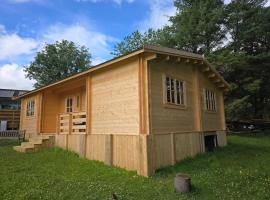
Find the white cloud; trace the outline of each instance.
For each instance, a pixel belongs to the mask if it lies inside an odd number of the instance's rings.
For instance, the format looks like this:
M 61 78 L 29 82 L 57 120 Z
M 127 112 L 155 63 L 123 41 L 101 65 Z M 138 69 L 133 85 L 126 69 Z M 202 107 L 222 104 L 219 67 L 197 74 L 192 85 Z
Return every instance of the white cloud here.
M 92 64 L 95 65 L 105 61 L 111 57 L 110 53 L 113 42 L 118 41 L 114 38 L 102 33 L 95 29 L 87 25 L 78 24 L 66 25 L 58 23 L 49 27 L 41 32 L 36 38 L 25 38 L 21 37 L 15 33 L 8 33 L 3 25 L 0 24 L 0 59 L 2 66 L 0 64 L 0 88 L 32 89 L 32 85 L 35 82 L 25 78 L 25 74 L 21 65 L 28 63 L 33 59 L 35 52 L 41 48 L 45 43 L 54 43 L 55 41 L 64 39 L 72 41 L 79 45 L 85 45 L 89 50 L 92 55 Z
M 104 2 L 112 2 L 117 4 L 120 5 L 124 2 L 131 3 L 132 3 L 136 0 L 74 0 L 77 2 L 89 2 L 93 3 Z
M 0 88 L 22 89 L 33 89 L 32 85 L 34 84 L 34 81 L 25 78 L 25 74 L 23 70 L 24 69 L 18 66 L 19 65 L 12 63 L 14 64 L 6 64 L 2 66 L 0 66 Z
M 109 56 L 111 51 L 111 46 L 109 45 L 113 42 L 117 41 L 116 39 L 110 36 L 104 34 L 93 29 L 91 29 L 91 27 L 80 24 L 67 25 L 61 24 L 57 24 L 48 28 L 48 30 L 43 33 L 43 40 L 50 43 L 64 39 L 75 42 L 75 43 L 79 45 L 83 45 L 87 47 L 92 55 L 93 59 L 93 63 L 96 64 L 101 60 L 105 60 L 103 59 Z
M 139 30 L 143 32 L 147 30 L 149 28 L 157 29 L 162 27 L 167 24 L 169 24 L 169 17 L 174 15 L 176 13 L 176 9 L 173 4 L 173 1 L 171 0 L 150 0 L 149 3 L 150 9 L 150 13 L 148 17 L 147 15 L 147 19 L 143 20 L 144 21 L 139 22 Z
M 33 51 L 37 48 L 38 44 L 34 39 L 30 38 L 25 38 L 21 37 L 15 33 L 8 34 L 3 25 L 1 25 L 0 28 L 0 60 L 4 60 L 12 58 L 18 56 L 22 55 L 26 55 L 33 54 Z

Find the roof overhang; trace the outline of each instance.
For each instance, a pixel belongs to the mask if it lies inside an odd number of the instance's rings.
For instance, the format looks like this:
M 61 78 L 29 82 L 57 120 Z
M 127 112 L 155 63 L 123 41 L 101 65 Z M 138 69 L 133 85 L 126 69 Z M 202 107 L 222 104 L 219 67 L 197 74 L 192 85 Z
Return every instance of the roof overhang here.
M 198 54 L 188 52 L 174 49 L 170 48 L 156 46 L 148 45 L 143 46 L 143 47 L 128 54 L 120 56 L 105 62 L 92 67 L 87 70 L 61 80 L 45 86 L 39 88 L 28 92 L 16 98 L 17 99 L 32 95 L 38 92 L 46 89 L 63 83 L 67 81 L 73 80 L 79 77 L 83 77 L 92 72 L 103 68 L 113 64 L 127 59 L 147 52 L 152 53 L 154 54 L 146 59 L 150 60 L 158 58 L 158 55 L 166 55 L 168 60 L 171 57 L 173 57 L 180 62 L 181 60 L 185 59 L 185 62 L 189 62 L 203 66 L 204 66 L 203 72 L 209 73 L 208 77 L 224 91 L 229 90 L 229 85 L 223 78 L 207 60 L 202 56 Z

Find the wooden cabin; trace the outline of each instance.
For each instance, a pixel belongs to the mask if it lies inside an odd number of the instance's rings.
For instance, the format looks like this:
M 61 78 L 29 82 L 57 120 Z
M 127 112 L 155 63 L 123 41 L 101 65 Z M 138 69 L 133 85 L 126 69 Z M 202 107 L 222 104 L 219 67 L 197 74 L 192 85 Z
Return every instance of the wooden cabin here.
M 229 87 L 227 83 L 215 69 L 200 55 L 174 49 L 147 45 L 142 48 L 131 53 L 108 61 L 65 79 L 21 95 L 22 107 L 20 128 L 26 130 L 27 138 L 39 135 L 54 135 L 56 145 L 65 149 L 76 152 L 81 156 L 91 160 L 98 160 L 110 165 L 118 166 L 130 170 L 136 170 L 138 174 L 145 176 L 152 175 L 156 169 L 174 164 L 184 158 L 208 151 L 218 146 L 226 146 L 226 131 L 224 109 L 223 94 Z

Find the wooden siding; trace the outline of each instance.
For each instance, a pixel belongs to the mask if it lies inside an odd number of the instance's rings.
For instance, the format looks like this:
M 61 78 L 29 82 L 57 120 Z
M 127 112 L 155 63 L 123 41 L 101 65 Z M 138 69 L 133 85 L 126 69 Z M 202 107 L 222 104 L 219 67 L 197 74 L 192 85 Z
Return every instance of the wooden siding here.
M 116 166 L 117 166 L 131 170 L 137 170 L 138 168 L 138 163 L 140 159 L 138 150 L 139 140 L 139 136 L 115 135 L 112 140 L 112 147 L 113 154 L 112 158 L 113 158 L 112 164 Z
M 57 129 L 57 116 L 59 112 L 58 106 L 59 104 L 59 100 L 57 95 L 51 91 L 45 91 L 43 95 L 43 104 L 42 113 L 41 132 L 46 133 L 55 133 Z
M 180 63 L 164 62 L 160 62 L 154 61 L 150 63 L 151 72 L 150 81 L 150 87 L 149 85 L 151 91 L 150 95 L 151 101 L 150 107 L 151 113 L 151 125 L 153 134 L 165 133 L 183 131 L 194 131 L 195 127 L 194 120 L 194 106 L 193 87 L 192 66 L 187 64 Z M 184 81 L 186 86 L 186 107 L 184 108 L 180 106 L 168 107 L 164 104 L 163 99 L 163 75 L 168 75 Z
M 78 88 L 74 88 L 64 92 L 58 93 L 59 101 L 59 113 L 66 113 L 66 98 L 68 97 L 72 97 L 74 98 L 73 103 L 74 104 L 73 109 L 74 112 L 84 111 L 86 110 L 85 105 L 85 101 L 86 91 L 85 87 L 80 87 Z M 79 96 L 80 96 L 80 105 L 78 109 L 76 106 L 76 97 Z
M 26 98 L 24 98 L 22 99 L 21 104 L 21 110 L 20 129 L 22 130 L 26 130 L 26 138 L 29 138 L 30 136 L 34 136 L 38 134 L 40 122 L 38 119 L 40 118 L 40 103 L 42 98 L 42 94 L 40 93 L 37 94 Z M 34 116 L 26 116 L 26 111 L 27 101 L 33 99 L 35 102 L 35 111 Z
M 207 78 L 207 74 L 200 71 L 199 76 L 199 86 L 200 84 L 199 90 L 200 88 L 201 105 L 202 113 L 201 111 L 202 129 L 204 131 L 211 131 L 224 130 L 223 124 L 222 120 L 225 118 L 221 118 L 221 114 L 223 113 L 224 115 L 223 99 L 223 95 L 222 91 L 218 88 Z M 204 90 L 205 88 L 209 89 L 215 92 L 216 96 L 216 99 L 217 111 L 206 111 L 205 106 Z
M 73 151 L 88 159 L 102 161 L 109 165 L 115 165 L 130 170 L 135 170 L 141 175 L 148 176 L 153 174 L 156 169 L 174 164 L 190 156 L 205 152 L 204 143 L 204 131 L 213 131 L 213 134 L 217 134 L 218 143 L 221 147 L 226 145 L 226 133 L 222 131 L 214 132 L 224 128 L 224 110 L 222 92 L 207 78 L 207 74 L 198 70 L 198 66 L 184 62 L 153 60 L 147 65 L 147 56 L 154 56 L 149 54 L 131 58 L 114 64 L 98 71 L 94 71 L 77 79 L 56 87 L 47 89 L 33 97 L 42 100 L 44 106 L 38 111 L 42 114 L 41 129 L 43 133 L 57 133 L 58 126 L 56 117 L 61 113 L 65 113 L 65 101 L 66 97 L 80 94 L 81 105 L 79 109 L 74 111 L 85 111 L 87 116 L 85 128 L 86 134 L 68 132 L 56 134 L 56 145 L 68 150 Z M 163 75 L 167 75 L 185 81 L 186 107 L 166 106 L 163 101 Z M 217 97 L 218 112 L 210 113 L 204 111 L 203 87 L 215 90 Z M 28 122 L 24 113 L 22 125 L 29 133 L 39 130 L 40 123 L 35 116 Z M 22 102 L 27 101 L 24 97 Z
M 139 110 L 138 87 L 138 64 L 137 60 L 132 59 L 130 62 L 126 62 L 98 72 L 91 75 L 90 90 L 91 90 L 90 111 L 90 126 L 90 130 L 89 131 L 93 134 L 139 134 Z
M 191 157 L 201 153 L 205 152 L 204 145 L 204 141 L 203 134 L 199 132 L 190 132 L 186 133 L 179 133 L 163 134 L 159 134 L 153 135 L 152 140 L 149 140 L 148 143 L 150 150 L 148 151 L 152 152 L 151 162 L 152 168 L 152 174 L 157 169 L 168 166 L 173 165 L 178 162 L 188 157 Z M 149 146 L 150 141 L 153 143 Z

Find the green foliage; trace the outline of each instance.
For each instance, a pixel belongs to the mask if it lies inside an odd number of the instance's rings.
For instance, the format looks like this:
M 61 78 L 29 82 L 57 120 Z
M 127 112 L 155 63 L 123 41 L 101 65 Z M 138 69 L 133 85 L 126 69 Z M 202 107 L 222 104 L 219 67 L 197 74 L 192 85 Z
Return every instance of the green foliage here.
M 224 21 L 224 5 L 222 0 L 175 0 L 175 5 L 177 9 L 177 14 L 170 19 L 172 23 L 172 27 L 174 38 L 177 48 L 182 49 L 196 53 L 210 53 L 213 49 L 218 47 L 222 42 L 225 36 L 225 31 L 222 25 Z
M 172 167 L 168 167 L 160 170 L 153 177 L 147 178 L 138 176 L 135 172 L 130 172 L 114 167 L 107 166 L 100 162 L 83 159 L 73 153 L 56 148 L 36 153 L 29 153 L 25 154 L 16 152 L 12 149 L 12 145 L 17 145 L 17 141 L 13 142 L 0 141 L 0 196 L 2 200 L 33 199 L 55 199 L 59 200 L 64 199 L 112 199 L 112 194 L 115 193 L 119 200 L 124 199 L 197 199 L 205 200 L 214 199 L 269 199 L 270 195 L 269 186 L 270 188 L 270 136 L 266 135 L 253 133 L 253 135 L 229 136 L 229 146 L 203 155 L 199 155 L 194 158 L 189 158 L 179 163 Z M 180 172 L 190 174 L 192 181 L 192 192 L 188 194 L 179 194 L 174 191 L 173 184 L 175 175 Z
M 65 78 L 72 75 L 85 70 L 89 68 L 91 63 L 91 56 L 89 53 L 87 48 L 83 46 L 77 46 L 72 42 L 65 40 L 61 40 L 63 41 L 58 41 L 54 44 L 48 44 L 39 52 L 37 54 L 33 62 L 31 62 L 29 66 L 25 66 L 25 71 L 27 75 L 26 76 L 31 79 L 34 79 L 36 82 L 34 86 L 36 88 L 46 85 Z
M 264 7 L 266 0 L 234 0 L 225 6 L 222 0 L 174 0 L 177 11 L 176 15 L 170 18 L 171 25 L 165 27 L 156 31 L 150 30 L 142 35 L 138 31 L 127 37 L 115 47 L 115 55 L 125 54 L 136 49 L 146 43 L 176 48 L 198 53 L 204 54 L 207 58 L 217 69 L 231 85 L 231 89 L 225 96 L 225 103 L 227 118 L 230 120 L 236 120 L 246 118 L 259 118 L 270 119 L 270 37 L 270 7 Z
M 116 44 L 114 48 L 114 52 L 112 52 L 112 55 L 117 56 L 124 55 L 129 53 L 140 48 L 144 45 L 148 44 L 157 45 L 169 46 L 169 44 L 171 41 L 167 39 L 170 32 L 169 27 L 164 27 L 163 29 L 159 29 L 156 31 L 152 30 L 154 29 L 149 29 L 144 33 L 143 34 L 138 31 L 133 32 L 130 36 L 126 36 L 122 41 Z

